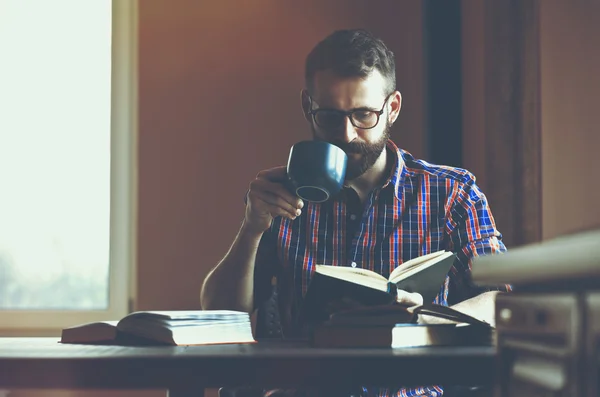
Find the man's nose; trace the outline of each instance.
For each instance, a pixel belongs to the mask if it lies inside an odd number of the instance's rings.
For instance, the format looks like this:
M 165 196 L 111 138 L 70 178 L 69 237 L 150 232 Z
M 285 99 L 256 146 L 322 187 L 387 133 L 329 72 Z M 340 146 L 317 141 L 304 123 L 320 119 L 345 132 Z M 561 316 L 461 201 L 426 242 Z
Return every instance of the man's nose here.
M 346 116 L 345 121 L 342 127 L 341 128 L 340 135 L 339 139 L 345 142 L 348 143 L 352 141 L 357 137 L 357 133 L 356 128 L 351 122 L 350 117 Z

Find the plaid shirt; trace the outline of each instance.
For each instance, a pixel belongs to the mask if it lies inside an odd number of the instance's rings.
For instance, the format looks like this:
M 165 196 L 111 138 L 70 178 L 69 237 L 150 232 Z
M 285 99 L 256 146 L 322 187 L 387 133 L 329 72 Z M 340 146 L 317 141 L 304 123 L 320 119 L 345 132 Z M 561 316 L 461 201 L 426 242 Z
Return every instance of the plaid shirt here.
M 415 257 L 440 250 L 448 250 L 457 253 L 457 258 L 433 302 L 444 305 L 452 305 L 485 291 L 469 282 L 473 257 L 506 251 L 485 196 L 475 183 L 475 176 L 463 169 L 434 165 L 416 159 L 409 153 L 398 148 L 392 141 L 388 141 L 387 151 L 396 160 L 390 176 L 384 184 L 369 194 L 364 205 L 356 205 L 357 196 L 353 190 L 346 188 L 335 198 L 320 204 L 306 202 L 301 215 L 294 220 L 280 217 L 274 219 L 271 227 L 263 236 L 255 273 L 255 290 L 260 300 L 260 290 L 267 290 L 266 284 L 271 276 L 277 275 L 285 334 L 292 334 L 300 328 L 298 313 L 316 264 L 362 267 L 379 273 L 386 277 L 397 267 Z M 411 390 L 395 390 L 393 394 L 403 396 L 421 395 L 438 396 L 442 394 L 441 386 L 432 386 Z M 266 261 L 265 252 L 276 253 L 276 257 Z M 391 391 L 382 389 L 379 395 L 389 395 Z

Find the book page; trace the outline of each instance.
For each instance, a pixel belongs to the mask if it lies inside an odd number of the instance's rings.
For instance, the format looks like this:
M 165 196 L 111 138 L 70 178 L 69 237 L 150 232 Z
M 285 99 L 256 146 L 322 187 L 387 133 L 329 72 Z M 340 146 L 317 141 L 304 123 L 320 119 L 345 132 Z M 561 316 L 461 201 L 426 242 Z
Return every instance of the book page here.
M 472 316 L 450 307 L 445 306 L 431 303 L 433 304 L 427 304 L 411 308 L 409 310 L 418 315 L 426 315 L 444 319 L 459 323 L 492 327 L 494 327 L 485 321 Z
M 362 279 L 366 277 L 386 281 L 387 283 L 387 279 L 379 274 L 370 270 L 361 268 L 357 268 L 342 266 L 316 265 L 315 271 L 322 274 L 327 275 L 338 278 L 350 280 L 358 280 Z
M 117 321 L 99 321 L 97 322 L 87 323 L 64 328 L 61 333 L 61 343 L 86 343 L 106 341 L 111 341 L 115 339 L 117 334 Z
M 177 310 L 173 311 L 139 311 L 131 313 L 124 317 L 121 321 L 142 318 L 148 318 L 160 321 L 161 320 L 170 320 L 185 321 L 189 320 L 212 321 L 220 321 L 228 319 L 244 319 L 247 315 L 247 313 L 237 311 L 225 310 Z
M 447 251 L 442 250 L 436 252 L 430 253 L 410 260 L 401 264 L 395 269 L 390 273 L 389 280 L 393 282 L 397 277 L 404 273 L 409 271 L 418 266 L 422 265 L 426 262 L 431 261 L 434 263 L 438 260 L 433 261 L 433 259 L 442 259 L 442 255 Z

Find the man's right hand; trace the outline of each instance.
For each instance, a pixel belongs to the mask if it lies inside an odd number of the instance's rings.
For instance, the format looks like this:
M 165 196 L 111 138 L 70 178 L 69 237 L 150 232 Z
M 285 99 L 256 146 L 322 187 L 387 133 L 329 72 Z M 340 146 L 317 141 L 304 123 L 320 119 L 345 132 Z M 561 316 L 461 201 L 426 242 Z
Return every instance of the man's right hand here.
M 292 220 L 301 214 L 301 210 L 304 204 L 302 200 L 294 195 L 286 188 L 284 184 L 286 180 L 286 167 L 282 166 L 259 172 L 255 180 L 251 181 L 247 197 L 245 217 L 245 227 L 253 231 L 262 233 L 271 226 L 273 218 L 278 216 L 282 216 Z

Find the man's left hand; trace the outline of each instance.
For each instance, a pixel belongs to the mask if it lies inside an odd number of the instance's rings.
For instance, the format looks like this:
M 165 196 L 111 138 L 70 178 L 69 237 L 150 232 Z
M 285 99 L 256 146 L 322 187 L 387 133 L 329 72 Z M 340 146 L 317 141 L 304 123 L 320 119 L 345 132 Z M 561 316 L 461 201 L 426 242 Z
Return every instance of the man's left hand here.
M 402 290 L 397 290 L 397 295 L 396 302 L 406 306 L 415 306 L 423 304 L 423 298 L 421 294 L 417 293 L 412 293 Z

